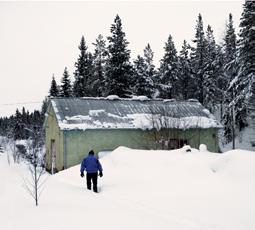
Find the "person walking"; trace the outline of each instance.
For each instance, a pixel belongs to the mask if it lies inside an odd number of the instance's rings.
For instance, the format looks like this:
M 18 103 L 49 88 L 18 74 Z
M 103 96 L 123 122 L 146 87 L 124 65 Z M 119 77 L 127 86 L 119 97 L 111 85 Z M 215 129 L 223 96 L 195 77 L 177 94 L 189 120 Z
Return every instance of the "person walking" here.
M 84 171 L 88 172 L 86 173 L 87 189 L 91 190 L 91 186 L 92 184 L 93 182 L 93 191 L 97 193 L 98 191 L 97 185 L 98 173 L 99 170 L 99 176 L 102 177 L 103 175 L 103 171 L 102 166 L 98 159 L 93 155 L 95 155 L 93 150 L 91 150 L 90 152 L 89 150 L 88 156 L 83 159 L 81 164 L 80 171 L 80 176 L 83 177 L 84 177 Z M 92 183 L 90 182 L 92 181 Z

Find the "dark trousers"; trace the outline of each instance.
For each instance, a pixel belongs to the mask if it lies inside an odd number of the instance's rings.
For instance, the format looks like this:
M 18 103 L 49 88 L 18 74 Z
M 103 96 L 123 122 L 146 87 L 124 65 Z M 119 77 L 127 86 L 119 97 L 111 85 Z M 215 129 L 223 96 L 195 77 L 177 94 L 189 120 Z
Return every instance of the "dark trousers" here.
M 86 175 L 87 185 L 87 189 L 91 190 L 91 180 L 93 184 L 93 191 L 96 192 L 97 192 L 97 182 L 98 174 L 97 172 L 95 173 L 87 173 Z

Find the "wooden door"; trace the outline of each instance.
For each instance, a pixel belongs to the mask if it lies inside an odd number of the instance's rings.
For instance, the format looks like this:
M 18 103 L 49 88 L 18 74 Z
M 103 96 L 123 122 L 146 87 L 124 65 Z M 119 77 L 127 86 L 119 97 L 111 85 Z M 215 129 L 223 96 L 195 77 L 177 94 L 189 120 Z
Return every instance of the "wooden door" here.
M 56 168 L 56 144 L 54 139 L 51 139 L 51 174 L 54 174 L 54 172 Z

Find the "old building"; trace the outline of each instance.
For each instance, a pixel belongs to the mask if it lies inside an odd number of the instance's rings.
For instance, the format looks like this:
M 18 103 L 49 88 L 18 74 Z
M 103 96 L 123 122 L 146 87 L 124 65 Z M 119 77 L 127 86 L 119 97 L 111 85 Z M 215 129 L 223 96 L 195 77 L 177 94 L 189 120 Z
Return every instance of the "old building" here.
M 80 163 L 83 158 L 91 148 L 97 153 L 101 151 L 110 151 L 119 146 L 123 146 L 140 149 L 172 149 L 182 147 L 185 143 L 197 148 L 201 143 L 206 144 L 209 150 L 216 152 L 218 151 L 218 140 L 217 136 L 218 130 L 221 126 L 216 120 L 200 103 L 195 100 L 184 101 L 166 100 L 150 100 L 143 97 L 139 97 L 135 99 L 122 99 L 111 96 L 107 98 L 54 98 L 50 100 L 44 124 L 46 139 L 46 166 L 48 171 L 59 171 Z

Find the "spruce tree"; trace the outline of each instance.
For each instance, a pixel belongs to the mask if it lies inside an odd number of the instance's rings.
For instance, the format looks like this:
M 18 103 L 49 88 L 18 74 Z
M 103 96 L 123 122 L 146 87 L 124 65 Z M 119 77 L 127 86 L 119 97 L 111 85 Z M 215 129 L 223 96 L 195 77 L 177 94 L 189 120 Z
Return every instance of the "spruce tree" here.
M 59 95 L 59 90 L 56 82 L 55 79 L 54 74 L 52 77 L 51 85 L 49 93 L 49 96 L 54 97 L 58 97 Z
M 89 81 L 91 80 L 92 76 L 92 70 L 93 72 L 92 65 L 92 59 L 91 55 L 87 50 L 86 42 L 85 41 L 84 36 L 82 36 L 81 41 L 79 46 L 80 54 L 78 59 L 76 63 L 75 64 L 75 70 L 74 75 L 75 79 L 73 87 L 73 95 L 77 97 L 91 96 L 90 95 L 90 88 Z
M 150 93 L 149 97 L 154 97 L 155 91 L 155 84 L 154 82 L 157 75 L 157 71 L 156 71 L 154 63 L 153 64 L 154 53 L 151 48 L 149 43 L 148 43 L 144 50 L 144 59 L 146 67 L 146 70 L 145 74 L 147 78 L 150 83 L 148 86 L 150 89 L 149 88 Z
M 85 96 L 90 97 L 97 96 L 96 93 L 95 91 L 94 93 L 94 87 L 93 89 L 94 82 L 97 80 L 94 78 L 93 71 L 94 73 L 93 58 L 92 52 L 91 54 L 89 51 L 88 56 L 88 62 L 87 62 L 88 64 L 89 74 L 87 82 L 85 88 L 86 93 Z
M 29 137 L 27 131 L 26 133 L 25 127 L 28 127 L 29 123 L 29 120 L 27 114 L 28 114 L 28 110 L 27 112 L 23 106 L 22 109 L 21 115 L 22 131 L 22 139 L 27 139 Z
M 234 25 L 233 18 L 232 14 L 229 14 L 229 20 L 227 25 L 226 26 L 226 30 L 225 34 L 223 47 L 224 53 L 224 57 L 226 65 L 226 72 L 228 72 L 229 66 L 236 58 L 236 42 L 237 44 L 235 30 Z M 227 73 L 229 78 L 232 80 L 233 78 L 233 74 L 231 73 Z
M 154 90 L 153 92 L 154 86 L 153 81 L 149 75 L 148 66 L 144 58 L 138 55 L 137 59 L 134 62 L 134 74 L 135 84 L 133 88 L 133 93 L 136 95 L 142 95 L 146 96 L 150 98 L 152 97 Z
M 221 53 L 220 49 L 216 44 L 212 29 L 210 25 L 208 25 L 206 33 L 205 44 L 205 57 L 204 61 L 205 67 L 203 71 L 204 72 L 203 83 L 203 93 L 204 97 L 203 102 L 206 108 L 208 108 L 213 113 L 216 108 L 216 106 L 220 101 L 223 96 L 222 92 L 219 87 L 218 83 L 221 79 L 222 73 L 221 74 L 222 66 L 219 60 Z
M 166 43 L 165 44 L 165 48 L 164 46 L 165 53 L 163 57 L 160 62 L 159 75 L 158 83 L 160 95 L 161 98 L 175 98 L 177 95 L 177 91 L 178 69 L 178 61 L 177 52 L 171 35 L 170 34 Z
M 63 97 L 71 97 L 72 93 L 72 88 L 71 83 L 70 76 L 68 72 L 67 67 L 65 67 L 62 79 L 61 78 L 60 92 L 60 96 Z
M 94 68 L 93 75 L 94 80 L 92 86 L 94 96 L 98 96 L 100 97 L 105 95 L 106 94 L 105 83 L 105 71 L 106 59 L 108 54 L 106 48 L 106 42 L 101 34 L 100 34 L 93 45 L 95 46 L 95 50 L 93 56 L 93 64 Z
M 252 82 L 255 77 L 255 1 L 250 0 L 246 0 L 243 7 L 243 12 L 240 21 L 240 31 L 239 35 L 240 39 L 238 42 L 238 71 L 237 78 L 233 79 L 232 84 L 235 84 L 236 88 L 236 96 L 233 102 L 236 106 L 236 121 L 238 125 L 240 130 L 244 128 L 247 124 L 247 117 L 248 113 L 247 108 L 248 100 L 251 94 L 251 88 Z
M 155 77 L 156 72 L 154 63 L 153 62 L 154 53 L 153 52 L 150 46 L 150 44 L 149 44 L 145 47 L 144 52 L 144 59 L 146 66 L 146 70 L 147 76 L 151 78 L 152 79 L 156 78 Z
M 224 70 L 225 76 L 227 83 L 225 89 L 227 92 L 226 96 L 225 94 L 225 99 L 226 103 L 230 103 L 233 100 L 232 95 L 232 91 L 233 91 L 235 87 L 233 83 L 231 83 L 233 79 L 237 76 L 237 41 L 235 31 L 233 24 L 233 19 L 232 14 L 229 14 L 229 20 L 227 26 L 226 24 L 226 29 L 223 46 L 224 66 Z
M 204 84 L 204 80 L 205 62 L 206 47 L 205 36 L 203 26 L 203 22 L 201 14 L 199 14 L 197 21 L 195 39 L 192 41 L 195 43 L 195 47 L 192 50 L 191 56 L 192 64 L 192 70 L 194 77 L 195 91 L 195 95 L 194 95 L 200 102 L 200 103 L 204 104 L 205 92 Z
M 120 97 L 127 97 L 130 93 L 132 73 L 132 66 L 130 62 L 130 51 L 127 47 L 129 43 L 125 37 L 125 34 L 122 29 L 122 23 L 120 17 L 117 15 L 114 21 L 114 24 L 111 25 L 111 35 L 108 39 L 109 43 L 108 47 L 108 51 L 109 55 L 107 60 L 106 69 L 106 87 L 107 91 L 105 96 L 112 94 L 113 95 L 117 95 Z
M 186 100 L 190 98 L 193 98 L 194 94 L 194 86 L 193 84 L 194 80 L 193 80 L 190 56 L 190 47 L 186 41 L 187 40 L 184 40 L 181 51 L 180 50 L 179 61 L 179 79 L 177 83 L 178 87 L 176 88 L 178 89 L 177 96 L 178 94 L 177 98 L 180 99 Z
M 222 119 L 223 110 L 223 106 L 225 94 L 226 86 L 228 82 L 227 82 L 224 71 L 224 56 L 223 49 L 221 45 L 216 44 L 216 53 L 215 62 L 213 63 L 215 67 L 214 69 L 214 73 L 217 79 L 216 86 L 216 92 L 218 92 L 218 94 L 216 97 L 216 101 L 221 107 L 221 111 L 220 115 Z
M 224 92 L 225 90 L 224 101 L 225 109 L 223 113 L 223 118 L 222 122 L 224 125 L 224 134 L 225 138 L 229 143 L 233 138 L 233 122 L 232 124 L 233 116 L 232 111 L 233 101 L 236 96 L 236 86 L 235 82 L 232 82 L 233 80 L 237 75 L 237 46 L 236 48 L 237 43 L 235 31 L 233 24 L 233 19 L 232 14 L 229 14 L 229 20 L 226 26 L 226 30 L 224 40 L 223 47 L 223 51 L 224 61 L 223 59 L 224 67 L 225 84 L 222 84 L 223 88 Z
M 22 139 L 22 135 L 23 137 L 22 133 L 24 125 L 23 126 L 22 119 L 22 115 L 18 109 L 16 109 L 14 121 L 14 125 L 13 136 L 14 140 L 18 140 Z
M 46 96 L 42 103 L 41 112 L 42 116 L 45 116 L 45 114 L 47 111 L 48 106 L 49 102 L 49 100 Z

